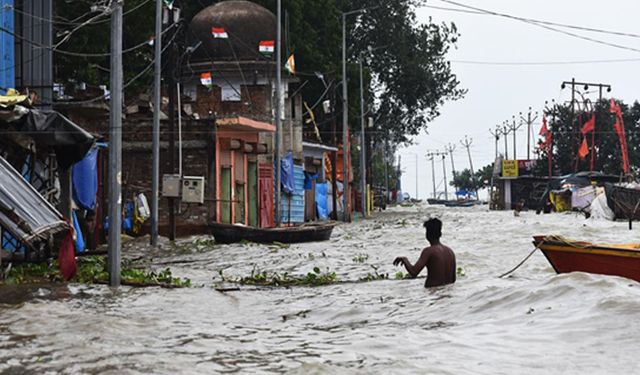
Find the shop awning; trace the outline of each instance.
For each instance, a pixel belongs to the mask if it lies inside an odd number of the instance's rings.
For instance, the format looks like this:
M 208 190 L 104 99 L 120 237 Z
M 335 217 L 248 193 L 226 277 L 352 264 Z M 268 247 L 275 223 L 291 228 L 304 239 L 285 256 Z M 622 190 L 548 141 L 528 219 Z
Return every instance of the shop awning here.
M 272 124 L 251 119 L 239 116 L 235 117 L 231 117 L 219 118 L 216 120 L 216 124 L 220 130 L 237 131 L 269 132 L 276 132 L 276 126 Z

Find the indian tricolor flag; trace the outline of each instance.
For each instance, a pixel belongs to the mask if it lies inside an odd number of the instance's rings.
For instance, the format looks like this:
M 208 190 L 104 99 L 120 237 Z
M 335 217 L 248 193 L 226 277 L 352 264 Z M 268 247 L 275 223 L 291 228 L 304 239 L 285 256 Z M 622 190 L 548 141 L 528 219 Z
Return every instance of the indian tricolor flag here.
M 284 67 L 290 74 L 295 75 L 295 59 L 293 53 L 287 60 Z
M 261 41 L 259 44 L 259 52 L 263 54 L 268 55 L 273 54 L 275 50 L 275 42 L 272 40 L 269 40 L 265 41 Z
M 212 74 L 209 72 L 204 72 L 206 73 L 201 73 L 200 78 L 201 84 L 205 86 L 210 87 L 212 86 Z
M 211 31 L 214 38 L 223 39 L 227 39 L 228 37 L 228 35 L 224 28 L 216 27 L 212 27 Z

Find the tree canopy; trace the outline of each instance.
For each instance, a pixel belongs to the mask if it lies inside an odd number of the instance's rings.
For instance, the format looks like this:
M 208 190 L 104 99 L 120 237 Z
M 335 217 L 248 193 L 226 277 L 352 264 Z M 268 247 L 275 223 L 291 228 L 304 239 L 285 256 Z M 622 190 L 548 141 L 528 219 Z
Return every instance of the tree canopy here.
M 570 174 L 579 171 L 589 171 L 591 167 L 591 160 L 592 154 L 594 159 L 594 170 L 617 175 L 622 173 L 620 144 L 618 136 L 614 130 L 615 117 L 610 111 L 610 103 L 607 99 L 593 104 L 589 102 L 575 104 L 573 112 L 570 104 L 556 104 L 545 111 L 549 129 L 553 136 L 553 146 L 551 151 L 553 159 L 553 174 L 558 175 Z M 637 101 L 631 105 L 627 105 L 621 101 L 616 101 L 621 106 L 628 148 L 630 169 L 631 173 L 637 173 L 640 169 L 640 105 Z M 547 150 L 543 147 L 539 147 L 536 173 L 540 175 L 548 175 Z M 590 118 L 592 113 L 595 114 L 595 133 L 588 133 L 583 139 L 582 127 Z M 582 160 L 578 155 L 578 151 L 584 139 L 590 152 Z
M 429 122 L 439 115 L 441 106 L 447 101 L 461 98 L 465 94 L 445 55 L 460 37 L 454 24 L 437 24 L 429 20 L 422 24 L 418 22 L 415 10 L 423 1 L 411 0 L 390 0 L 382 2 L 374 0 L 282 0 L 283 8 L 287 16 L 287 51 L 294 52 L 301 79 L 308 81 L 302 92 L 309 105 L 319 102 L 325 92 L 324 84 L 315 76 L 315 72 L 322 72 L 327 81 L 341 80 L 342 24 L 342 12 L 363 9 L 368 10 L 346 17 L 347 30 L 350 124 L 355 128 L 359 121 L 358 75 L 358 59 L 362 59 L 367 88 L 365 96 L 368 111 L 376 120 L 374 129 L 368 130 L 375 141 L 387 140 L 393 146 L 407 141 L 422 130 L 426 130 Z M 55 0 L 55 32 L 59 43 L 70 31 L 74 32 L 57 48 L 82 53 L 109 53 L 109 31 L 108 14 L 98 19 L 102 21 L 75 30 L 80 23 L 96 13 L 86 15 L 97 0 Z M 81 81 L 96 85 L 108 85 L 109 69 L 109 58 L 55 54 L 55 80 L 64 83 Z M 154 0 L 125 0 L 124 49 L 138 46 L 153 36 Z M 125 81 L 132 80 L 152 62 L 153 47 L 143 45 L 124 55 Z M 175 0 L 174 4 L 182 9 L 184 31 L 192 16 L 211 3 L 200 0 L 193 1 Z M 153 73 L 151 69 L 128 88 L 127 96 L 150 90 Z M 275 12 L 276 0 L 254 0 L 259 4 Z M 164 38 L 172 38 L 172 32 L 168 32 Z

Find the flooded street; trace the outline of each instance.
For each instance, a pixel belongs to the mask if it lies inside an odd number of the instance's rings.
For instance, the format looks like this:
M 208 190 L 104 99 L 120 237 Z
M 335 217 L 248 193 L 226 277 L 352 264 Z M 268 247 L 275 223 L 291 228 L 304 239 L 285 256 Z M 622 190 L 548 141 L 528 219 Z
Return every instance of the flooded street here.
M 104 286 L 69 285 L 30 287 L 6 287 L 0 293 L 0 372 L 8 374 L 164 374 L 261 373 L 320 374 L 352 373 L 517 374 L 592 374 L 640 372 L 636 351 L 640 350 L 640 322 L 635 318 L 640 308 L 640 284 L 627 279 L 578 273 L 557 276 L 540 251 L 512 275 L 502 280 L 497 277 L 515 266 L 532 250 L 531 235 L 554 234 L 594 242 L 637 242 L 639 228 L 629 231 L 626 223 L 589 220 L 575 214 L 538 215 L 528 211 L 515 218 L 512 212 L 488 211 L 487 206 L 461 209 L 425 206 L 418 208 L 398 208 L 377 214 L 373 219 L 337 227 L 330 242 L 283 246 L 246 244 L 197 246 L 197 250 L 154 252 L 152 264 L 159 268 L 170 267 L 174 275 L 191 279 L 195 287 L 184 289 L 135 288 L 123 287 L 115 292 Z M 405 254 L 413 263 L 426 243 L 421 221 L 433 215 L 443 219 L 443 242 L 455 250 L 460 271 L 456 284 L 429 290 L 423 289 L 424 279 L 394 280 L 395 273 L 404 269 L 391 266 L 394 258 Z M 316 268 L 336 273 L 339 284 L 316 287 L 266 288 L 240 286 L 241 291 L 219 292 L 213 288 L 222 275 L 234 278 L 248 276 L 254 270 L 304 275 Z M 389 274 L 390 280 L 352 283 L 374 272 Z

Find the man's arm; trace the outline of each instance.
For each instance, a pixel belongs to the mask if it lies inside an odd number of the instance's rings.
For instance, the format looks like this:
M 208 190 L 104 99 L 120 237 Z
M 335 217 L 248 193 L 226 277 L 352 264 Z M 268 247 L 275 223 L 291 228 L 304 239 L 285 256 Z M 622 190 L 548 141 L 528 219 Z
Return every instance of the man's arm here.
M 408 272 L 412 278 L 416 278 L 421 271 L 427 264 L 430 253 L 429 248 L 425 248 L 422 252 L 420 256 L 415 265 L 412 265 L 406 257 L 399 257 L 394 260 L 393 264 L 397 266 L 401 263 L 403 264 Z

